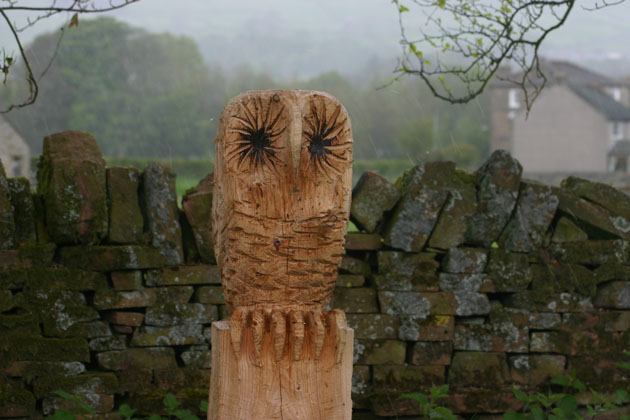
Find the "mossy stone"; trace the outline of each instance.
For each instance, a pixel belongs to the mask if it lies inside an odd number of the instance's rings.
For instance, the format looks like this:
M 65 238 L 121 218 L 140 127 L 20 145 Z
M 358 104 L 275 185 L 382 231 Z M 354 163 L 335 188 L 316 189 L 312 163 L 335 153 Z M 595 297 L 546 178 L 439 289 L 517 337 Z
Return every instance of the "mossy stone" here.
M 9 185 L 7 180 L 4 168 L 0 161 L 0 251 L 10 249 L 15 247 L 15 233 L 16 229 L 14 217 L 14 212 Z
M 44 338 L 40 336 L 16 336 L 11 339 L 11 342 L 0 343 L 0 350 L 10 352 L 11 357 L 15 360 L 48 361 L 75 361 L 90 362 L 90 355 L 87 340 L 79 338 Z
M 122 245 L 120 246 L 74 246 L 64 247 L 59 250 L 58 261 L 61 265 L 71 268 L 78 268 L 96 271 L 106 271 L 133 270 L 164 267 L 166 264 L 166 260 L 159 250 L 151 247 L 134 245 Z
M 31 244 L 36 242 L 37 238 L 35 222 L 35 210 L 33 200 L 31 194 L 29 181 L 25 178 L 11 178 L 7 180 L 11 197 L 11 201 L 14 209 L 15 233 L 15 241 L 16 245 L 21 246 L 25 244 Z
M 182 207 L 185 217 L 191 228 L 196 247 L 202 262 L 211 264 L 216 263 L 213 241 L 212 230 L 212 208 L 213 174 L 210 174 L 201 180 L 197 186 L 191 189 L 187 190 L 182 199 Z
M 336 288 L 334 291 L 332 300 L 328 307 L 335 309 L 340 309 L 347 313 L 378 313 L 379 311 L 375 290 L 370 288 Z
M 491 384 L 495 387 L 502 387 L 509 379 L 509 372 L 505 353 L 477 352 L 458 352 L 454 352 L 448 377 L 448 384 L 453 388 L 479 388 L 486 384 Z
M 96 244 L 106 237 L 108 228 L 108 217 L 105 164 L 100 150 L 94 138 L 86 133 L 75 131 L 65 131 L 44 138 L 42 157 L 39 161 L 37 174 L 38 184 L 38 191 L 43 197 L 46 208 L 46 224 L 48 234 L 53 241 L 59 244 Z
M 117 391 L 118 385 L 117 377 L 112 373 L 86 373 L 86 374 L 74 376 L 42 376 L 35 380 L 33 385 L 34 393 L 38 398 L 46 397 L 58 389 L 73 394 L 84 393 L 84 396 L 89 400 L 89 394 L 113 394 Z
M 109 205 L 109 223 L 108 240 L 112 243 L 124 244 L 141 243 L 143 240 L 143 229 L 144 221 L 139 200 L 140 174 L 137 168 L 130 167 L 109 167 L 106 172 L 107 180 L 107 190 Z
M 567 217 L 563 216 L 558 219 L 558 221 L 553 229 L 553 235 L 551 239 L 552 242 L 557 243 L 569 242 L 584 241 L 588 239 L 588 235 Z
M 366 171 L 362 175 L 352 191 L 352 198 L 350 212 L 351 219 L 359 226 L 368 232 L 373 233 L 381 221 L 385 212 L 391 210 L 397 202 L 401 195 L 400 190 L 384 178 L 379 174 L 373 171 Z

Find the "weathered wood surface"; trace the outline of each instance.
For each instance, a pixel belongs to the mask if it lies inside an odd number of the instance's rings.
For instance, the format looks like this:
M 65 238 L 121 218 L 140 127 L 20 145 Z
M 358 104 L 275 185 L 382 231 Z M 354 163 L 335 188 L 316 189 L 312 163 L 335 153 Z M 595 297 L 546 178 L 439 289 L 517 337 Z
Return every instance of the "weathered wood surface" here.
M 352 330 L 348 328 L 342 311 L 324 311 L 332 294 L 343 249 L 351 195 L 352 139 L 350 121 L 344 108 L 336 99 L 324 93 L 305 91 L 261 91 L 242 94 L 229 102 L 222 112 L 216 144 L 213 202 L 213 231 L 216 257 L 221 273 L 226 302 L 231 315 L 229 323 L 214 323 L 212 331 L 213 351 L 209 419 L 228 420 L 284 419 L 301 420 L 320 419 L 347 420 L 351 418 L 350 384 L 352 369 Z

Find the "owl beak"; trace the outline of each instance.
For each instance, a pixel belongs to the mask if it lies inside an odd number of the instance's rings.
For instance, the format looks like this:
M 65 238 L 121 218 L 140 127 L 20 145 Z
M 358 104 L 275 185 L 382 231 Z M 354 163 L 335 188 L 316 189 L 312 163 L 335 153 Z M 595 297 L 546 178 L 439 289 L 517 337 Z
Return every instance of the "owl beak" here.
M 290 157 L 292 165 L 293 175 L 293 179 L 296 180 L 298 176 L 302 143 L 302 118 L 299 105 L 297 103 L 293 103 L 290 136 Z

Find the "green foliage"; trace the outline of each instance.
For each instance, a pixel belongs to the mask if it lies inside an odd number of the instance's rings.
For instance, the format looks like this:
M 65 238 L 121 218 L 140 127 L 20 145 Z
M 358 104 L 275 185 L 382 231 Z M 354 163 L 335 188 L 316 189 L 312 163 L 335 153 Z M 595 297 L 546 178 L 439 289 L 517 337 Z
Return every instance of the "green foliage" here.
M 573 420 L 592 419 L 611 410 L 616 409 L 621 405 L 628 402 L 628 392 L 624 390 L 617 390 L 615 402 L 607 401 L 605 397 L 593 389 L 588 389 L 575 375 L 574 371 L 568 376 L 560 375 L 553 378 L 551 384 L 563 387 L 561 392 L 536 393 L 528 394 L 516 388 L 513 391 L 515 397 L 524 404 L 520 412 L 512 411 L 504 413 L 503 420 Z M 587 389 L 591 394 L 595 403 L 586 405 L 586 417 L 579 412 L 577 399 L 574 394 L 587 392 Z
M 415 401 L 418 403 L 423 419 L 452 420 L 457 420 L 457 416 L 448 408 L 438 405 L 436 402 L 441 399 L 445 398 L 448 394 L 448 385 L 437 386 L 433 385 L 430 390 L 429 396 L 421 393 L 409 393 L 401 395 L 399 398 L 404 399 L 410 399 Z
M 57 391 L 54 393 L 73 404 L 70 410 L 62 409 L 56 410 L 52 417 L 53 420 L 78 420 L 87 414 L 95 414 L 93 408 L 82 401 L 82 395 L 71 395 L 63 391 Z M 163 400 L 163 405 L 166 413 L 166 417 L 156 414 L 149 415 L 145 420 L 169 420 L 173 419 L 184 420 L 199 420 L 199 417 L 187 410 L 179 409 L 180 403 L 173 394 L 168 393 Z M 123 420 L 140 420 L 140 417 L 134 417 L 136 410 L 131 408 L 128 404 L 124 404 L 119 407 L 118 414 Z M 208 406 L 207 401 L 202 401 L 199 407 L 201 412 L 207 412 Z

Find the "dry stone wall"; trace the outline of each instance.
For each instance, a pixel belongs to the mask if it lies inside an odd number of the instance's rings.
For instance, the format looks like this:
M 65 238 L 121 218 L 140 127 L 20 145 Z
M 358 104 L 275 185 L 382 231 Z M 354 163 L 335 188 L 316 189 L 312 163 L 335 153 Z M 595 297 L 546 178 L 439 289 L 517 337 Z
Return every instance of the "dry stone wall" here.
M 623 352 L 630 349 L 630 198 L 608 186 L 570 177 L 558 189 L 521 178 L 522 166 L 505 152 L 498 151 L 474 174 L 456 169 L 451 162 L 419 163 L 393 184 L 373 172 L 365 172 L 354 189 L 350 216 L 361 231 L 349 233 L 331 307 L 343 309 L 355 331 L 353 390 L 356 419 L 415 416 L 418 408 L 409 400 L 396 399 L 404 391 L 425 391 L 433 384 L 450 384 L 448 404 L 459 413 L 498 413 L 518 407 L 511 387 L 532 390 L 545 386 L 551 376 L 575 370 L 579 378 L 600 390 L 610 390 L 629 380 L 613 363 L 627 359 Z M 146 414 L 158 412 L 165 394 L 172 393 L 195 413 L 208 392 L 210 359 L 209 324 L 227 316 L 211 239 L 212 176 L 184 195 L 181 209 L 177 207 L 173 174 L 165 167 L 152 163 L 143 171 L 120 167 L 106 168 L 96 141 L 86 133 L 64 132 L 46 138 L 38 172 L 38 191 L 31 191 L 26 179 L 8 179 L 0 172 L 0 418 L 38 418 L 65 404 L 53 391 L 81 394 L 104 418 L 124 402 Z

